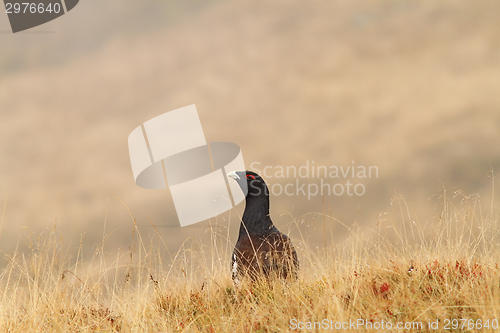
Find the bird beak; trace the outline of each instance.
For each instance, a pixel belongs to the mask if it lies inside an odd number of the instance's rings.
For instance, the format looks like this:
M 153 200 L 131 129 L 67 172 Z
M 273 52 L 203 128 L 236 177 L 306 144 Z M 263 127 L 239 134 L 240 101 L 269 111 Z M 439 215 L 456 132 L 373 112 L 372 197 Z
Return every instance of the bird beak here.
M 227 176 L 228 177 L 233 178 L 231 179 L 239 180 L 240 178 L 236 172 L 237 171 L 232 171 L 228 173 Z

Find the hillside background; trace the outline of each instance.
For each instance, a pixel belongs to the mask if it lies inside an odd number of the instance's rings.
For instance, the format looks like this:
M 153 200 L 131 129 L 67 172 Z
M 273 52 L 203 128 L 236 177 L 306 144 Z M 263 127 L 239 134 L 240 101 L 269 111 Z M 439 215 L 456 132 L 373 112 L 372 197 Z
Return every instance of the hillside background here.
M 0 250 L 11 254 L 16 248 L 28 250 L 26 235 L 55 224 L 71 254 L 79 247 L 82 235 L 85 252 L 111 232 L 106 248 L 111 254 L 132 244 L 133 221 L 120 200 L 129 207 L 144 238 L 155 236 L 154 223 L 174 252 L 187 237 L 208 237 L 205 228 L 179 228 L 169 191 L 142 189 L 135 185 L 128 156 L 127 137 L 136 126 L 160 114 L 195 103 L 208 141 L 231 141 L 241 146 L 247 167 L 256 161 L 262 166 L 303 166 L 306 162 L 329 166 L 378 166 L 378 178 L 353 181 L 363 183 L 367 192 L 360 196 L 273 196 L 271 204 L 274 222 L 284 231 L 294 227 L 293 219 L 312 244 L 323 238 L 321 223 L 331 223 L 335 234 L 328 241 L 341 242 L 347 234 L 345 226 L 307 213 L 326 212 L 348 226 L 357 225 L 363 230 L 373 229 L 396 195 L 402 195 L 422 223 L 438 213 L 444 188 L 451 197 L 457 189 L 468 195 L 479 194 L 485 207 L 499 206 L 498 185 L 492 182 L 491 172 L 500 173 L 500 19 L 499 1 L 284 1 L 178 1 L 81 1 L 76 8 L 59 19 L 26 32 L 11 34 L 6 14 L 0 14 L 0 201 L 3 213 L 0 241 Z M 239 220 L 235 212 L 221 216 L 216 223 L 229 228 L 233 243 Z M 267 179 L 270 184 L 294 181 L 289 179 Z

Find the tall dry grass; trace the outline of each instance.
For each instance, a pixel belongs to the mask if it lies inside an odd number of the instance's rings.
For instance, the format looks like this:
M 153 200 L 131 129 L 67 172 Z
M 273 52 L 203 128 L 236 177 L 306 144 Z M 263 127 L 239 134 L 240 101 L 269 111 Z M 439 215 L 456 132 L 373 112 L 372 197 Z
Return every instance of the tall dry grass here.
M 230 278 L 229 261 L 232 245 L 220 228 L 213 228 L 208 231 L 212 234 L 212 244 L 201 244 L 188 239 L 176 254 L 164 254 L 163 244 L 145 244 L 134 227 L 135 241 L 125 253 L 106 253 L 106 235 L 89 258 L 82 250 L 76 259 L 69 257 L 63 248 L 56 227 L 30 238 L 30 254 L 16 252 L 9 256 L 9 265 L 0 273 L 0 327 L 3 332 L 236 332 L 347 331 L 421 332 L 449 330 L 459 332 L 496 331 L 500 310 L 499 226 L 497 216 L 492 207 L 484 211 L 477 196 L 466 196 L 458 192 L 444 191 L 438 201 L 442 206 L 439 215 L 425 223 L 420 221 L 414 210 L 399 197 L 394 198 L 391 211 L 384 213 L 368 232 L 347 226 L 352 236 L 342 244 L 315 245 L 307 244 L 305 236 L 294 240 L 298 249 L 301 266 L 299 281 L 292 283 L 273 282 L 269 284 L 244 285 L 236 290 Z M 293 227 L 305 235 L 308 222 L 322 224 L 327 235 L 330 226 L 340 222 L 325 214 L 294 220 Z

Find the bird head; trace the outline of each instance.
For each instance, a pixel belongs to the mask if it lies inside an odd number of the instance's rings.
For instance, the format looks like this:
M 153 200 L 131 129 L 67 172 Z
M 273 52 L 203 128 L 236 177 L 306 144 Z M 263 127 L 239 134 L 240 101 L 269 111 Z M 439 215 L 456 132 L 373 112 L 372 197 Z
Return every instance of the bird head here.
M 263 195 L 265 196 L 269 196 L 269 192 L 266 184 L 262 177 L 256 173 L 252 171 L 230 171 L 227 176 L 235 180 L 238 184 L 244 193 L 246 193 L 246 197 L 251 196 L 259 196 Z

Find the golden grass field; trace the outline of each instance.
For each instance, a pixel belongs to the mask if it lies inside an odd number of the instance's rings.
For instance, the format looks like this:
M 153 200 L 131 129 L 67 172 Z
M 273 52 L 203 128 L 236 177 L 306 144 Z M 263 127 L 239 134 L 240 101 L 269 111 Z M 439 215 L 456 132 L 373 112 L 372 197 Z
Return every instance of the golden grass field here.
M 498 332 L 498 319 L 500 315 L 500 261 L 498 214 L 483 207 L 477 196 L 443 190 L 440 195 L 441 211 L 432 220 L 422 223 L 401 197 L 393 197 L 392 211 L 382 214 L 376 228 L 367 234 L 354 227 L 349 230 L 350 236 L 343 244 L 313 247 L 300 239 L 294 239 L 301 265 L 299 281 L 286 284 L 280 281 L 235 287 L 230 278 L 229 259 L 232 248 L 226 234 L 209 230 L 212 241 L 207 245 L 188 239 L 177 253 L 165 254 L 166 244 L 145 244 L 134 227 L 134 240 L 128 251 L 119 254 L 106 252 L 106 236 L 91 255 L 80 253 L 77 258 L 70 258 L 62 247 L 56 228 L 48 229 L 41 234 L 31 236 L 30 254 L 15 254 L 9 257 L 9 264 L 0 274 L 1 305 L 0 326 L 3 332 L 255 332 L 329 331 L 439 332 L 448 330 L 454 332 Z M 316 222 L 324 225 L 327 235 L 332 216 L 322 215 Z M 170 255 L 173 265 L 163 264 Z M 108 264 L 110 257 L 115 258 L 113 264 Z M 297 222 L 295 228 L 305 228 Z

